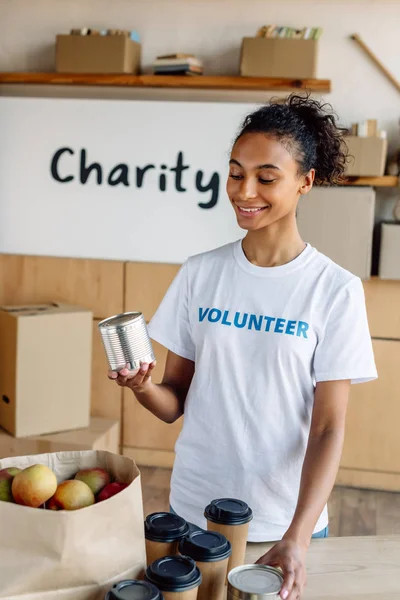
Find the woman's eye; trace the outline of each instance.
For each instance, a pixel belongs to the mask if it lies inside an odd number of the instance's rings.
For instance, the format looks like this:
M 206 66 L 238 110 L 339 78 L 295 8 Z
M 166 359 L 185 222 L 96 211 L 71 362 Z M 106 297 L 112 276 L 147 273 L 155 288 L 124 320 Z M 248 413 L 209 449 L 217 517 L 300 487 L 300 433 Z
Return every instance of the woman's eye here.
M 235 180 L 239 180 L 243 178 L 241 177 L 243 176 L 231 173 L 229 174 L 230 178 L 231 178 Z
M 267 179 L 259 178 L 260 183 L 265 184 L 270 184 L 274 182 L 276 180 L 272 179 Z

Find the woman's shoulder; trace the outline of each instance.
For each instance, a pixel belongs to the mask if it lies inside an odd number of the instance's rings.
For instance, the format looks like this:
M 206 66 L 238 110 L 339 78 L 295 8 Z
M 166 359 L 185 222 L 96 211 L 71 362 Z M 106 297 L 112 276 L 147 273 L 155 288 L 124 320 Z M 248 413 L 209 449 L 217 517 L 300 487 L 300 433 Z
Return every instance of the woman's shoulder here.
M 198 268 L 201 266 L 206 266 L 210 267 L 214 266 L 218 263 L 225 262 L 228 260 L 233 259 L 234 253 L 234 247 L 239 241 L 235 241 L 201 253 L 190 256 L 186 261 L 189 268 L 193 267 Z
M 314 265 L 316 266 L 318 273 L 326 280 L 326 284 L 329 281 L 331 289 L 336 293 L 343 289 L 348 287 L 353 288 L 362 287 L 362 282 L 360 277 L 350 271 L 337 263 L 326 255 L 314 248 Z

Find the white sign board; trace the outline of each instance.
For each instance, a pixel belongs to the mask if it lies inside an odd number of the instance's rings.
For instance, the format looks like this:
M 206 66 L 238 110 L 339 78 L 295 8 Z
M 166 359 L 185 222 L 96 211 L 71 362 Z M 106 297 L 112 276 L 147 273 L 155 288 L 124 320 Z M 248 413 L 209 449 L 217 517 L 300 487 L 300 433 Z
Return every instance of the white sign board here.
M 0 253 L 180 263 L 189 256 L 229 242 L 242 236 L 225 191 L 230 148 L 244 116 L 255 107 L 249 104 L 181 102 L 11 98 L 0 98 Z

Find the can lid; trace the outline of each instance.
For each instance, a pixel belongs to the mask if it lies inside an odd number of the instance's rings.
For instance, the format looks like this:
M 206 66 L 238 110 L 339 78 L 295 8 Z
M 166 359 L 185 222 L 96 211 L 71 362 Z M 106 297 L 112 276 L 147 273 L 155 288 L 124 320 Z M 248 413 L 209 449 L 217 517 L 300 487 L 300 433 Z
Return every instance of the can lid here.
M 147 540 L 167 543 L 177 541 L 183 538 L 189 532 L 189 527 L 185 520 L 179 516 L 172 513 L 164 512 L 160 512 L 158 513 L 153 513 L 147 516 L 145 522 L 145 536 Z
M 110 591 L 106 596 L 106 600 L 163 600 L 163 597 L 160 591 L 152 584 L 148 582 L 133 580 L 124 580 L 113 585 Z
M 142 312 L 127 312 L 123 313 L 109 317 L 99 322 L 98 327 L 101 329 L 109 328 L 122 327 L 130 324 L 138 318 L 142 316 Z
M 242 598 L 252 597 L 251 595 L 257 595 L 257 598 L 262 598 L 278 594 L 282 588 L 283 578 L 280 571 L 272 567 L 263 565 L 246 565 L 235 568 L 228 574 L 228 585 L 232 595 L 235 597 Z
M 198 587 L 201 583 L 202 579 L 200 571 L 196 565 L 195 561 L 189 557 L 183 556 L 169 556 L 157 560 L 150 565 L 146 571 L 146 580 L 152 583 L 161 590 L 167 592 L 175 592 L 186 591 Z
M 223 499 L 217 499 L 212 501 L 206 508 L 204 514 L 207 519 L 212 522 L 228 525 L 240 525 L 245 524 L 251 521 L 253 517 L 252 509 L 243 501 L 237 499 L 225 498 Z
M 199 562 L 217 562 L 229 558 L 232 553 L 231 543 L 221 533 L 210 531 L 196 530 L 189 533 L 179 544 L 179 550 L 180 554 L 188 556 Z

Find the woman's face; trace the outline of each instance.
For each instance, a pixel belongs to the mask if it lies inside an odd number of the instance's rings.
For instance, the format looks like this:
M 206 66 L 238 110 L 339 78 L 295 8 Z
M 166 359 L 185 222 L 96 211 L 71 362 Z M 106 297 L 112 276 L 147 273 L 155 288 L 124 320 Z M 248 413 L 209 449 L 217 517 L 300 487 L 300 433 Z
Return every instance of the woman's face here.
M 247 230 L 258 230 L 275 223 L 295 217 L 297 204 L 300 194 L 305 194 L 311 189 L 314 178 L 314 169 L 304 176 L 299 175 L 299 167 L 298 163 L 281 142 L 262 133 L 248 133 L 239 138 L 232 150 L 230 162 L 230 170 L 227 185 L 227 194 L 234 208 L 239 226 Z

